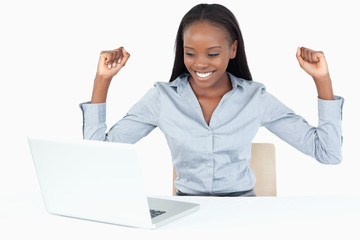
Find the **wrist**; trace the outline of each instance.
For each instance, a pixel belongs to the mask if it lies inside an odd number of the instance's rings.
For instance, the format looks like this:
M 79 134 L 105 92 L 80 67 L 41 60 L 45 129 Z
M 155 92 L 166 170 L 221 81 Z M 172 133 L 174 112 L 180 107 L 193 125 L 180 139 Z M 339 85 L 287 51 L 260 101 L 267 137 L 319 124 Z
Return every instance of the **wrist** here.
M 104 83 L 110 83 L 112 79 L 112 77 L 105 76 L 97 74 L 96 75 L 94 80 L 95 82 Z
M 330 82 L 331 84 L 331 79 L 329 73 L 326 73 L 328 74 L 318 76 L 314 76 L 313 79 L 315 82 L 315 83 Z

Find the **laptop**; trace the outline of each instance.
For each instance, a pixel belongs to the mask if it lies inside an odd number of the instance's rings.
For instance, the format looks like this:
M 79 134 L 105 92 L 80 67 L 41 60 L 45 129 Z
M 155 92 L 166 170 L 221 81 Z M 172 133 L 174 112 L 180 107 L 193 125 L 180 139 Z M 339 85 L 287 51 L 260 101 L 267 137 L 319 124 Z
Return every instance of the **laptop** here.
M 200 204 L 157 198 L 146 197 L 144 182 L 136 149 L 134 145 L 118 143 L 84 140 L 74 141 L 54 140 L 28 137 L 29 144 L 46 210 L 51 214 L 107 223 L 139 228 L 153 229 L 200 209 Z

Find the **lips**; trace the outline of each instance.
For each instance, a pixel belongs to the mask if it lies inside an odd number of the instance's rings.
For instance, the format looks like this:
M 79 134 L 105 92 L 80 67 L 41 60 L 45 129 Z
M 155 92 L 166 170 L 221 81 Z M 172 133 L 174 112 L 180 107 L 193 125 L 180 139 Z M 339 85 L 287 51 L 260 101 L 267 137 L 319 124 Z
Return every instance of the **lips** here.
M 197 75 L 198 79 L 202 80 L 206 80 L 211 77 L 211 75 L 216 71 L 206 72 L 199 72 L 195 71 L 196 75 Z

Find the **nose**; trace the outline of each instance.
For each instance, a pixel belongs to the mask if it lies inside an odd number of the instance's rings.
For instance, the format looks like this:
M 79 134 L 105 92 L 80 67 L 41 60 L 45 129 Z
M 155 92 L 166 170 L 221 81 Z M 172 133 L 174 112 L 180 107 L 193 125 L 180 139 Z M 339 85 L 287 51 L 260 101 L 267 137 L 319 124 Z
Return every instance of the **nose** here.
M 197 57 L 194 64 L 196 68 L 200 69 L 204 69 L 204 68 L 208 67 L 209 64 L 207 59 L 204 57 L 200 56 L 198 57 Z

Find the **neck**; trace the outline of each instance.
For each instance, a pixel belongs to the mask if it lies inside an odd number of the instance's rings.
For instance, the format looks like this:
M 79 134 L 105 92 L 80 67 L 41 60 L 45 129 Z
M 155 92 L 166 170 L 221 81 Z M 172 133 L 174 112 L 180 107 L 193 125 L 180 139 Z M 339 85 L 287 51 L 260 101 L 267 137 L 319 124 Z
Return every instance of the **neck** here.
M 199 99 L 199 97 L 206 98 L 221 98 L 221 97 L 232 89 L 232 85 L 229 76 L 225 73 L 223 80 L 218 81 L 216 84 L 209 87 L 205 88 L 200 87 L 196 84 L 191 76 L 189 78 L 189 82 L 195 94 Z

